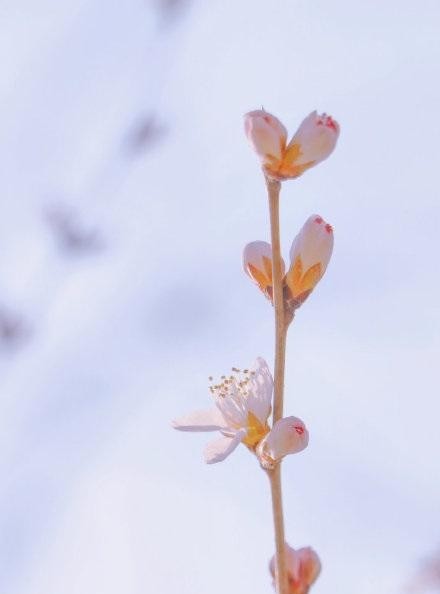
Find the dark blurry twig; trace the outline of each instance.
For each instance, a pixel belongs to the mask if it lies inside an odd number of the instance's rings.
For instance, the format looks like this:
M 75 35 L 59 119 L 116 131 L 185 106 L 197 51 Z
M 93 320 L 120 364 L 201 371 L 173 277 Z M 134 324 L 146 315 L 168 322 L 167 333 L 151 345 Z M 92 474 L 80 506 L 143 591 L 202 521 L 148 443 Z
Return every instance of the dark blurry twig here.
M 127 152 L 132 156 L 134 156 L 144 152 L 163 138 L 166 132 L 166 128 L 163 124 L 159 123 L 155 115 L 149 115 L 138 119 L 138 120 L 127 134 L 124 145 Z
M 20 314 L 12 312 L 4 306 L 0 306 L 0 344 L 2 349 L 12 349 L 18 347 L 27 340 L 30 334 L 30 329 L 28 325 Z
M 99 251 L 103 248 L 103 241 L 99 229 L 88 227 L 79 219 L 79 215 L 66 205 L 59 204 L 47 208 L 45 212 L 45 217 L 61 249 L 70 254 L 81 254 Z
M 153 0 L 161 17 L 165 21 L 172 21 L 180 17 L 183 12 L 189 4 L 189 0 Z

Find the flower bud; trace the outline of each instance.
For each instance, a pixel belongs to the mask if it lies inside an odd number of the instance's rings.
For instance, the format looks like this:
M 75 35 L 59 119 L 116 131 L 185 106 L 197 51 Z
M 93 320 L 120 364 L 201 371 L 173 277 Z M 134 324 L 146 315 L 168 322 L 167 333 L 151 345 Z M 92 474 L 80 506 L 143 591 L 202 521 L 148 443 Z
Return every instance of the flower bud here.
M 269 300 L 273 300 L 272 258 L 272 249 L 269 243 L 262 241 L 255 241 L 246 245 L 243 254 L 243 267 L 245 272 L 254 282 Z M 284 275 L 285 267 L 284 261 L 281 259 L 282 274 Z
M 244 116 L 245 122 L 245 133 L 254 150 L 261 159 L 264 165 L 272 163 L 281 159 L 286 146 L 287 135 L 287 131 L 281 122 L 274 116 L 262 109 L 253 111 L 248 113 Z
M 303 450 L 308 445 L 309 435 L 304 423 L 298 418 L 293 416 L 280 419 L 274 425 L 269 433 L 262 439 L 257 448 L 256 452 L 262 467 L 268 470 L 273 469 L 278 462 L 286 455 L 296 453 Z
M 252 146 L 262 162 L 263 169 L 268 178 L 279 180 L 291 179 L 300 176 L 303 172 L 327 158 L 334 149 L 339 133 L 339 124 L 325 113 L 320 115 L 315 111 L 305 118 L 290 142 L 286 146 L 287 133 L 286 129 L 276 117 L 263 110 L 256 110 L 245 115 L 245 132 Z
M 294 168 L 302 169 L 301 173 L 310 167 L 317 164 L 327 158 L 334 150 L 339 134 L 339 125 L 332 117 L 325 114 L 320 115 L 315 111 L 306 117 L 303 121 L 287 147 L 285 159 Z
M 333 228 L 318 215 L 312 215 L 306 222 L 292 244 L 290 252 L 290 267 L 285 278 L 286 291 L 285 296 L 288 305 L 293 311 L 304 302 L 324 274 L 330 259 L 333 248 Z
M 307 594 L 311 586 L 316 580 L 320 573 L 321 569 L 321 562 L 316 552 L 311 547 L 307 547 L 295 550 L 285 543 L 285 552 L 286 566 L 288 578 L 288 594 Z M 271 559 L 269 566 L 270 571 L 273 578 L 275 580 L 276 563 L 275 556 Z

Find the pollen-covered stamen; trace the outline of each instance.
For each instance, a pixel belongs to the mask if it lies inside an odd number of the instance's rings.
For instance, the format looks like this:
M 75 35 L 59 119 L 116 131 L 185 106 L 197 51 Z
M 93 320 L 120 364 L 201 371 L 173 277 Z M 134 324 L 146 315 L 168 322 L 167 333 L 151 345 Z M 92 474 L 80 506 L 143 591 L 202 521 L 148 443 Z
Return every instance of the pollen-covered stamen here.
M 247 369 L 242 371 L 236 367 L 232 367 L 232 374 L 228 377 L 222 375 L 219 383 L 213 384 L 210 387 L 210 392 L 217 396 L 224 398 L 228 396 L 232 398 L 246 398 L 249 390 L 248 385 L 255 372 L 252 372 Z M 214 377 L 210 376 L 209 379 L 212 383 Z

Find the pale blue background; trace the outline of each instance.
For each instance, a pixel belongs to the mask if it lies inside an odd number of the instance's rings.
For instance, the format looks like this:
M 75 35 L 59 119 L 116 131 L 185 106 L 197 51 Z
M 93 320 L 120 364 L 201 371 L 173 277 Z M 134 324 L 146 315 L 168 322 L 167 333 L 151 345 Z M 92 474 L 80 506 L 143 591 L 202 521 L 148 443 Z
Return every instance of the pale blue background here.
M 440 6 L 437 0 L 385 0 L 195 1 L 167 11 L 158 1 L 4 0 L 0 8 L 1 112 L 0 302 L 25 319 L 30 338 L 14 350 L 4 348 L 0 355 L 0 592 L 7 594 L 209 594 L 272 592 L 266 565 L 274 549 L 267 479 L 243 447 L 224 463 L 209 468 L 201 462 L 206 435 L 187 435 L 170 430 L 169 419 L 210 403 L 206 378 L 264 355 L 272 364 L 272 309 L 241 271 L 241 250 L 247 241 L 269 238 L 263 177 L 242 132 L 242 113 L 263 106 L 283 120 L 291 132 L 312 109 L 330 112 L 341 124 L 340 144 L 329 160 L 282 188 L 282 228 L 284 253 L 308 214 L 319 213 L 335 227 L 335 250 L 325 278 L 299 313 L 291 332 L 287 358 L 286 413 L 302 417 L 310 429 L 310 448 L 284 463 L 286 533 L 291 546 L 313 545 L 324 561 L 314 594 L 393 594 L 402 592 L 422 559 L 439 545 L 439 297 L 439 108 Z M 83 255 L 60 252 L 45 218 L 45 208 L 58 201 L 74 209 L 84 225 L 98 228 L 105 249 Z M 124 150 L 127 133 L 141 117 L 155 112 L 165 135 L 136 158 Z

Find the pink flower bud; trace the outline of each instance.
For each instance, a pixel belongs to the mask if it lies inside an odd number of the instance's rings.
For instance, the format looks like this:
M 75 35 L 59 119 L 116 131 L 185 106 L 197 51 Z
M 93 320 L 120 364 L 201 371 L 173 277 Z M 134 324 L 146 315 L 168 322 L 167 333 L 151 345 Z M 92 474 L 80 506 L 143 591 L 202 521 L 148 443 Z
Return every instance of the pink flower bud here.
M 274 116 L 262 110 L 256 110 L 245 115 L 245 132 L 255 151 L 260 157 L 265 174 L 270 178 L 282 181 L 286 179 L 295 178 L 311 167 L 326 159 L 334 149 L 339 133 L 339 126 L 335 120 L 325 114 L 320 115 L 315 111 L 305 118 L 297 131 L 288 145 L 286 145 L 287 131 L 281 122 Z
M 339 125 L 332 117 L 325 114 L 320 115 L 315 111 L 305 118 L 287 147 L 288 161 L 293 155 L 295 165 L 299 167 L 315 165 L 328 157 L 334 149 L 339 135 Z
M 285 548 L 286 567 L 288 576 L 289 594 L 307 594 L 311 586 L 316 580 L 320 573 L 321 569 L 321 562 L 316 552 L 312 548 L 307 547 L 295 550 L 286 543 Z M 272 576 L 275 581 L 275 575 L 276 567 L 275 556 L 270 560 L 269 568 Z
M 256 452 L 261 464 L 264 469 L 273 469 L 278 462 L 286 455 L 296 453 L 303 450 L 308 445 L 309 435 L 304 423 L 298 418 L 293 416 L 280 419 L 274 425 L 271 430 L 258 445 Z
M 262 110 L 257 110 L 245 114 L 245 132 L 250 142 L 256 153 L 260 156 L 264 163 L 277 161 L 281 159 L 286 146 L 287 135 L 287 131 L 281 122 L 274 116 Z
M 272 262 L 272 249 L 269 243 L 262 241 L 255 241 L 246 245 L 243 254 L 243 268 L 246 273 L 255 283 L 271 302 L 273 298 Z M 284 261 L 281 260 L 282 272 L 284 275 L 285 266 Z
M 333 248 L 333 228 L 318 215 L 312 215 L 306 222 L 292 244 L 290 252 L 290 267 L 285 277 L 285 283 L 287 290 L 285 295 L 288 306 L 293 310 L 300 306 L 312 291 L 324 274 L 330 259 Z

